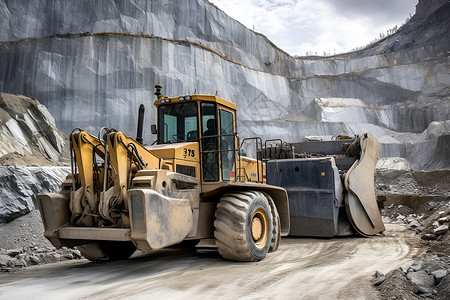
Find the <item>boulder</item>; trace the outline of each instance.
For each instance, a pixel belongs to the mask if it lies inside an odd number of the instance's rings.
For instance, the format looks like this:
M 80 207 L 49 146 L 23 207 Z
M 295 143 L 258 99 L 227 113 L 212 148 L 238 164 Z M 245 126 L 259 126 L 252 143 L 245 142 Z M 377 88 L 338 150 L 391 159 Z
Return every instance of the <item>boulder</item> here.
M 425 271 L 421 270 L 420 271 L 414 272 L 408 272 L 407 277 L 411 282 L 413 285 L 417 286 L 418 291 L 421 293 L 431 293 L 433 292 L 434 282 L 435 284 L 434 278 L 432 275 L 428 275 Z
M 437 293 L 437 295 L 435 299 L 442 300 L 448 300 L 450 295 L 450 276 L 446 275 L 436 287 Z
M 36 202 L 36 195 L 42 193 L 56 192 L 60 190 L 60 186 L 70 172 L 70 167 L 51 167 L 47 166 L 37 167 L 5 166 L 0 166 L 0 223 L 8 222 L 20 216 L 28 213 L 37 207 Z
M 431 275 L 433 275 L 435 279 L 435 283 L 438 284 L 439 284 L 442 279 L 447 275 L 448 271 L 445 269 L 441 269 L 431 272 Z
M 445 233 L 449 230 L 449 228 L 448 224 L 446 225 L 442 225 L 434 229 L 433 232 L 436 235 L 441 235 Z

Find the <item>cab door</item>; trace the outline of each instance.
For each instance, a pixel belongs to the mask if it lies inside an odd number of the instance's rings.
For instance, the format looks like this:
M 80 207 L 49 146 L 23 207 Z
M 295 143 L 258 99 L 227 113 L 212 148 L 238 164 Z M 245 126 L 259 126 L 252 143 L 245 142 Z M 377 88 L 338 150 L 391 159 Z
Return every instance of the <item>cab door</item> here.
M 220 157 L 222 169 L 222 180 L 227 181 L 234 179 L 235 175 L 234 165 L 235 165 L 236 142 L 235 123 L 235 116 L 234 111 L 224 108 L 219 108 L 220 132 Z
M 202 173 L 203 181 L 208 182 L 216 182 L 220 180 L 219 175 L 219 141 L 217 121 L 217 107 L 216 103 L 208 102 L 201 102 L 200 107 L 201 124 L 202 136 L 201 140 L 202 156 Z

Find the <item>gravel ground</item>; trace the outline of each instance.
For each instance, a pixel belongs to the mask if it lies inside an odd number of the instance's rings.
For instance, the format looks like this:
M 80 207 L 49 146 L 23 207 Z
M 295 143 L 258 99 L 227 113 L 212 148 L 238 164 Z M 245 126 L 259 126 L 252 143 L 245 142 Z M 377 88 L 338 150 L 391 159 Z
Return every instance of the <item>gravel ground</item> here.
M 407 268 L 398 268 L 384 274 L 378 271 L 373 274 L 372 283 L 378 287 L 379 294 L 381 299 L 450 299 L 450 232 L 449 228 L 450 218 L 450 199 L 447 188 L 449 184 L 445 178 L 436 179 L 443 171 L 435 173 L 393 172 L 384 173 L 381 177 L 387 180 L 398 177 L 388 185 L 378 182 L 377 194 L 394 195 L 401 197 L 406 194 L 402 201 L 408 201 L 408 193 L 417 196 L 410 206 L 402 204 L 390 204 L 381 210 L 384 223 L 404 224 L 420 238 L 420 244 L 416 246 L 424 250 L 424 254 L 415 258 L 415 262 Z M 39 212 L 35 210 L 6 224 L 0 225 L 0 270 L 8 272 L 19 270 L 29 266 L 82 258 L 78 250 L 65 248 L 56 250 L 43 235 L 44 230 Z M 427 181 L 434 183 L 431 188 Z
M 0 226 L 0 234 L 2 237 L 0 244 L 0 248 L 9 250 L 12 249 L 16 249 L 32 245 L 40 247 L 52 247 L 51 243 L 43 236 L 44 231 L 44 227 L 38 210 L 33 210 L 33 211 L 6 224 Z
M 188 249 L 166 248 L 143 254 L 137 254 L 127 260 L 99 263 L 90 262 L 86 260 L 68 261 L 55 264 L 28 267 L 24 272 L 0 273 L 0 294 L 3 299 L 13 300 L 34 299 L 149 299 L 338 299 L 379 299 L 377 288 L 371 285 L 371 275 L 377 270 L 387 273 L 391 268 L 405 267 L 409 265 L 413 256 L 422 254 L 423 250 L 415 246 L 420 239 L 403 225 L 386 224 L 386 236 L 378 236 L 371 238 L 358 237 L 312 238 L 283 238 L 276 253 L 269 253 L 264 260 L 257 262 L 236 262 L 224 260 L 217 251 L 207 250 L 196 252 Z

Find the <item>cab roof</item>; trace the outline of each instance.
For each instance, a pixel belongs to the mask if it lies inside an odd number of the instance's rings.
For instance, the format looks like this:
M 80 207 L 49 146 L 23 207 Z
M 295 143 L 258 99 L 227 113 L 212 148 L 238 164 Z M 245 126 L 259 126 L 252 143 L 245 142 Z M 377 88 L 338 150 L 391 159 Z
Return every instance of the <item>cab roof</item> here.
M 232 109 L 236 111 L 237 107 L 236 104 L 233 103 L 216 96 L 210 95 L 185 95 L 187 96 L 173 97 L 168 97 L 166 96 L 162 97 L 154 102 L 154 105 L 157 107 L 161 105 L 165 105 L 183 102 L 199 101 L 214 102 Z

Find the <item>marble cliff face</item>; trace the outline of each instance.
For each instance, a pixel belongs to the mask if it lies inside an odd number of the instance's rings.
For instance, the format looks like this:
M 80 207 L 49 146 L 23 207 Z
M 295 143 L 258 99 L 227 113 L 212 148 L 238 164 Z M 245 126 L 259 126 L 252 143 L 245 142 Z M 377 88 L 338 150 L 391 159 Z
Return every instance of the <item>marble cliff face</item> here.
M 450 167 L 450 163 L 443 154 L 449 146 L 450 92 L 449 50 L 450 42 L 450 2 L 433 0 L 433 6 L 425 6 L 421 0 L 417 7 L 417 14 L 394 34 L 360 51 L 329 57 L 308 57 L 296 59 L 279 49 L 264 36 L 248 29 L 205 0 L 163 1 L 120 1 L 106 0 L 92 1 L 20 0 L 0 0 L 0 92 L 20 94 L 36 98 L 46 106 L 55 119 L 56 126 L 68 135 L 76 126 L 95 133 L 103 126 L 116 128 L 132 136 L 136 134 L 137 111 L 141 103 L 146 105 L 145 129 L 156 121 L 153 90 L 154 83 L 164 84 L 165 95 L 214 94 L 238 104 L 238 133 L 243 137 L 259 135 L 264 139 L 280 137 L 292 143 L 310 135 L 356 134 L 369 131 L 382 143 L 382 155 L 406 157 L 414 168 L 429 168 Z M 147 129 L 143 139 L 150 144 L 155 139 Z

